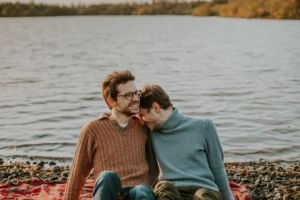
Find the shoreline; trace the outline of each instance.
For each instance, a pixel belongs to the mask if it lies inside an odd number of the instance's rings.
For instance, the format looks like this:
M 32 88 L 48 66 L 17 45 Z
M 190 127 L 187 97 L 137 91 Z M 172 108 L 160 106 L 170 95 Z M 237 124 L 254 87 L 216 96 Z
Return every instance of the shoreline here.
M 300 160 L 292 161 L 277 160 L 273 161 L 263 160 L 258 161 L 236 162 L 226 162 L 225 167 L 229 181 L 233 181 L 247 188 L 247 191 L 253 199 L 274 199 L 272 200 L 287 199 L 292 200 L 300 199 Z M 70 166 L 59 164 L 53 161 L 31 160 L 19 162 L 5 161 L 0 157 L 0 184 L 9 183 L 16 185 L 18 184 L 18 179 L 29 179 L 36 178 L 45 181 L 51 181 L 58 184 L 62 183 L 66 183 L 69 174 Z M 88 178 L 93 179 L 93 172 L 91 172 Z
M 6 2 L 0 3 L 0 17 L 14 17 L 37 16 L 73 16 L 96 15 L 134 15 L 132 16 L 141 15 L 181 15 L 204 16 L 218 16 L 223 17 L 246 18 L 280 19 L 300 19 L 299 5 L 296 0 L 285 1 L 275 0 L 268 0 L 268 3 L 263 0 L 259 0 L 255 1 L 249 0 L 222 1 L 212 2 L 197 1 L 187 2 L 178 2 L 174 0 L 169 2 L 161 1 L 156 1 L 150 4 L 148 3 L 120 3 L 116 4 L 112 3 L 93 4 L 87 5 L 81 3 L 77 4 L 67 5 L 35 3 L 34 2 L 28 3 L 18 3 L 20 2 L 12 3 Z

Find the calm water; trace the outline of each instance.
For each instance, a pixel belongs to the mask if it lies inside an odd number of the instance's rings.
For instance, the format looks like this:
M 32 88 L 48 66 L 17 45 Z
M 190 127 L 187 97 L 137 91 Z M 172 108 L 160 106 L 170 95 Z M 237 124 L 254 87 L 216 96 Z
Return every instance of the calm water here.
M 226 161 L 238 161 L 266 159 L 300 160 L 300 21 L 255 20 L 166 16 L 144 17 L 108 17 L 94 16 L 89 17 L 9 18 L 0 18 L 0 157 L 13 158 L 26 158 L 30 156 L 57 160 L 66 159 L 68 163 L 73 155 L 80 127 L 86 122 L 94 118 L 107 109 L 100 95 L 101 82 L 107 73 L 113 70 L 129 69 L 137 76 L 137 86 L 141 87 L 146 83 L 157 83 L 162 85 L 170 95 L 174 103 L 183 113 L 197 117 L 207 117 L 213 119 L 216 123 L 224 150 Z

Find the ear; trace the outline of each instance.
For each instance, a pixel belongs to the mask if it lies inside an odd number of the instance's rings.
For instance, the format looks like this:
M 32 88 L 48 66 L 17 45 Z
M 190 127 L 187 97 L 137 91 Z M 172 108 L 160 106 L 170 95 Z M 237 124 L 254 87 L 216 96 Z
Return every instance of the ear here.
M 159 104 L 157 102 L 153 102 L 152 104 L 152 108 L 153 108 L 155 112 L 160 112 L 161 109 Z
M 107 96 L 107 100 L 106 100 L 108 105 L 109 105 L 110 108 L 116 107 L 115 106 L 117 103 L 114 99 L 109 96 L 108 98 Z

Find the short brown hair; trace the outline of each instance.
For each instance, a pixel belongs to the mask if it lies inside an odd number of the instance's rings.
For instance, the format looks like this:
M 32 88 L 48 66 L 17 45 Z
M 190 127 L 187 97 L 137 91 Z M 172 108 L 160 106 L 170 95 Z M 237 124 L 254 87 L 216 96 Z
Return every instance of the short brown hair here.
M 110 97 L 115 100 L 117 99 L 118 92 L 117 87 L 119 84 L 123 84 L 128 82 L 129 81 L 134 81 L 135 79 L 134 75 L 129 71 L 127 70 L 123 71 L 114 71 L 106 77 L 104 81 L 102 83 L 102 95 L 106 103 L 108 104 L 107 102 L 107 98 Z
M 166 109 L 173 105 L 172 104 L 169 97 L 165 91 L 158 85 L 152 85 L 148 84 L 144 86 L 141 93 L 140 102 L 140 107 L 150 110 L 153 102 L 157 102 L 162 109 Z

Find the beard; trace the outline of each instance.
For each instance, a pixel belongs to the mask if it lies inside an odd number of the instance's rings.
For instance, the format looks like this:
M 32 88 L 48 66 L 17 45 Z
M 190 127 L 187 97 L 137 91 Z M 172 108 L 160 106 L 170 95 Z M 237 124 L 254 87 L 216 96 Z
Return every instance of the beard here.
M 133 101 L 129 103 L 126 107 L 121 107 L 123 108 L 118 107 L 118 111 L 125 115 L 130 116 L 135 115 L 139 113 L 139 101 Z

